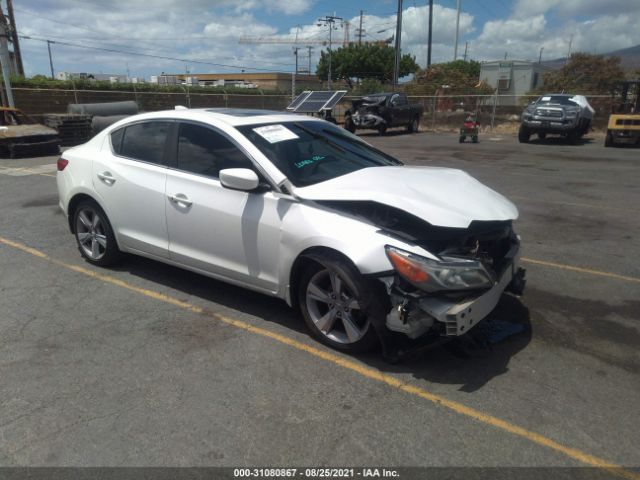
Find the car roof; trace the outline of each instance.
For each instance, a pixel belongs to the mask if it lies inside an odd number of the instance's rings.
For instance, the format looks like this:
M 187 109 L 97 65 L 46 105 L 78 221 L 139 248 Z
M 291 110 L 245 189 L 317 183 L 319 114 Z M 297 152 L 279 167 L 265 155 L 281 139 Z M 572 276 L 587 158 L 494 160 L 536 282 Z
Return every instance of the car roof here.
M 215 120 L 235 127 L 245 125 L 269 123 L 276 123 L 296 121 L 320 121 L 320 119 L 308 116 L 279 111 L 251 109 L 229 108 L 204 108 L 194 109 L 180 108 L 173 110 L 167 110 L 140 114 L 133 117 L 127 117 L 123 122 L 134 120 L 139 120 L 159 118 L 168 119 L 166 118 L 177 119 L 207 121 Z

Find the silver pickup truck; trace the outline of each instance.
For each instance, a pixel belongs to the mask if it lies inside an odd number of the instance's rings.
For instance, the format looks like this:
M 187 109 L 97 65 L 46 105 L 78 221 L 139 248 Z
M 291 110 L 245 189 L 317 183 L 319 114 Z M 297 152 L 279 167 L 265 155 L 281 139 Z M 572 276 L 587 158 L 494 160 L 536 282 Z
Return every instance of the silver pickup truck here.
M 572 143 L 576 143 L 585 134 L 589 131 L 595 110 L 589 104 L 586 98 L 582 95 L 564 94 L 545 94 L 527 106 L 522 113 L 521 125 L 518 134 L 518 138 L 521 143 L 528 143 L 532 134 L 537 134 L 539 139 L 544 139 L 547 134 L 557 134 L 566 137 Z

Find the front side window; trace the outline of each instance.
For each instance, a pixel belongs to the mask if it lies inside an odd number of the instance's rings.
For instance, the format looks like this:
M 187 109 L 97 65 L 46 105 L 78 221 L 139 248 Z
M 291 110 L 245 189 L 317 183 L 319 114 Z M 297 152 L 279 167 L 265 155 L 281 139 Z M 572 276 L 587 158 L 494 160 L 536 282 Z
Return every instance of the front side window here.
M 247 168 L 255 170 L 249 158 L 225 136 L 207 127 L 188 123 L 183 123 L 179 125 L 177 165 L 178 169 L 201 175 L 217 178 L 220 170 L 231 168 Z
M 328 180 L 368 167 L 398 165 L 402 165 L 401 162 L 368 145 L 357 137 L 327 122 L 315 121 L 297 121 L 275 124 L 268 124 L 241 126 L 237 129 L 250 140 L 295 186 L 302 187 Z
M 119 154 L 126 157 L 157 164 L 163 163 L 167 135 L 171 122 L 151 121 L 130 125 L 125 127 Z M 115 140 L 112 136 L 112 142 Z

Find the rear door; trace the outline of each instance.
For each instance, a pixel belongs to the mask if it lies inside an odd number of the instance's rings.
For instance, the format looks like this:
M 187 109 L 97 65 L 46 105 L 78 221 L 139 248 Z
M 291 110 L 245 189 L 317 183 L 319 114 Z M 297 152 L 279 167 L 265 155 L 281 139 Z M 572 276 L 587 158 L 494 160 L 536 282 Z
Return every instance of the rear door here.
M 93 185 L 118 237 L 120 246 L 129 250 L 163 258 L 168 258 L 168 241 L 165 211 L 166 160 L 165 159 L 168 136 L 172 122 L 163 120 L 154 120 L 131 124 L 114 131 L 108 140 L 111 145 L 105 145 L 102 156 L 94 159 L 92 169 Z

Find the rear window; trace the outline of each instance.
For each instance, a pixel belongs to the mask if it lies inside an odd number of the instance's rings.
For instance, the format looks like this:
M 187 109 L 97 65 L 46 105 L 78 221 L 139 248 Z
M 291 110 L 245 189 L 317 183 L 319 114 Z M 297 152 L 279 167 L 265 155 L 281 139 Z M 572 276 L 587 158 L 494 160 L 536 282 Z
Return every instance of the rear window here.
M 122 142 L 122 141 L 124 134 L 124 128 L 121 128 L 111 133 L 111 142 L 114 153 L 119 154 L 117 155 L 121 154 Z
M 123 156 L 151 163 L 162 164 L 164 159 L 165 147 L 167 136 L 171 123 L 160 121 L 138 123 L 125 127 L 120 149 L 117 153 Z

